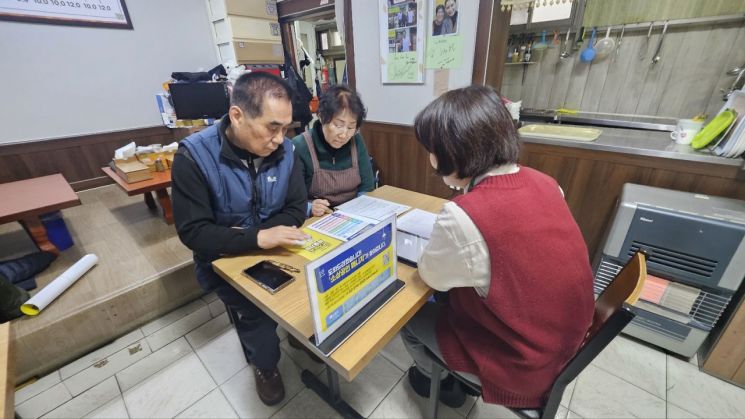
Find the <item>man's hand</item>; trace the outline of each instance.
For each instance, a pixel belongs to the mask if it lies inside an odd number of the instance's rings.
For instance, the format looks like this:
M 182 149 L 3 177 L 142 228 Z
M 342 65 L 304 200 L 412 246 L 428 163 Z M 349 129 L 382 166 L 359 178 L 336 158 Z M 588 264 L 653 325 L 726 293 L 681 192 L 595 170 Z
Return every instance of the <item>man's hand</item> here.
M 311 211 L 312 215 L 318 217 L 333 212 L 330 207 L 329 201 L 322 199 L 314 199 L 311 204 Z
M 309 239 L 309 236 L 296 227 L 282 226 L 277 226 L 267 229 L 261 230 L 258 232 L 257 239 L 258 246 L 263 249 L 270 249 L 279 246 L 295 246 Z

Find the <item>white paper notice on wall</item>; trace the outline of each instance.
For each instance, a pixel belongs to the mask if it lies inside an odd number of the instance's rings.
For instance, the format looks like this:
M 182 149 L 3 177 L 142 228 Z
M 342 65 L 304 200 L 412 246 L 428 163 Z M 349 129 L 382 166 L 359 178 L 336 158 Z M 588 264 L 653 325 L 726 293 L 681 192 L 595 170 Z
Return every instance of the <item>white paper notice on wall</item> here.
M 433 92 L 434 96 L 438 97 L 443 94 L 449 90 L 449 79 L 450 71 L 447 69 L 439 69 L 434 71 L 434 83 Z

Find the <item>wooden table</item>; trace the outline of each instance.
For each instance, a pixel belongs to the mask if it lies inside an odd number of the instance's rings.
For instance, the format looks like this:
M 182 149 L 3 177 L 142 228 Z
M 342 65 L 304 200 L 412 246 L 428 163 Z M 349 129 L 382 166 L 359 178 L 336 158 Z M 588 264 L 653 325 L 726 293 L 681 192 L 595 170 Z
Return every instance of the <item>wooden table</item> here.
M 0 324 L 0 377 L 5 377 L 0 380 L 0 417 L 5 418 L 10 418 L 14 417 L 14 382 L 13 359 L 11 355 L 10 322 Z
M 39 218 L 40 215 L 79 205 L 81 204 L 79 198 L 61 174 L 56 174 L 19 181 L 0 184 L 0 224 L 14 221 L 18 221 L 32 238 L 39 249 L 59 254 L 59 249 L 49 241 L 46 229 Z
M 109 167 L 102 167 L 103 172 L 111 178 L 130 196 L 134 196 L 143 193 L 145 202 L 149 208 L 153 209 L 157 208 L 156 204 L 151 192 L 155 191 L 157 197 L 163 212 L 163 215 L 167 224 L 173 224 L 173 213 L 171 200 L 167 188 L 171 186 L 171 173 L 169 169 L 163 172 L 152 172 L 152 179 L 132 183 L 128 183 L 118 175 Z
M 413 316 L 432 294 L 432 290 L 421 280 L 416 269 L 402 263 L 398 263 L 398 278 L 405 282 L 404 288 L 387 303 L 347 340 L 328 357 L 324 357 L 308 340 L 314 333 L 305 274 L 306 259 L 282 248 L 276 248 L 247 255 L 219 259 L 212 264 L 216 272 L 311 350 L 323 358 L 330 368 L 327 368 L 329 387 L 324 386 L 310 371 L 302 371 L 303 382 L 343 415 L 354 416 L 358 414 L 340 399 L 338 388 L 338 375 L 349 381 L 353 380 L 378 353 L 399 331 L 404 324 Z M 296 280 L 273 296 L 242 275 L 242 270 L 267 257 L 299 268 L 302 272 L 294 275 Z M 447 200 L 389 186 L 383 186 L 368 195 L 373 196 L 425 210 L 438 213 Z M 318 218 L 311 218 L 304 225 L 314 222 Z

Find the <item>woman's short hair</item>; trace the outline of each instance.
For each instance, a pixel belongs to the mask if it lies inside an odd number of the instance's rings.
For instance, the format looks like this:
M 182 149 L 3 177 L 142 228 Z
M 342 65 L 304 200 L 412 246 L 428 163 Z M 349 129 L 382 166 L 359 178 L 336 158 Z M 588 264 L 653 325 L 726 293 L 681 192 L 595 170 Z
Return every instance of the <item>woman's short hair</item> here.
M 476 177 L 486 172 L 494 166 L 517 162 L 519 155 L 519 137 L 510 115 L 496 90 L 488 86 L 473 85 L 468 87 L 449 91 L 428 105 L 416 116 L 414 125 L 416 138 L 423 145 L 425 149 L 436 157 L 438 165 L 436 171 L 439 175 L 446 176 L 454 174 L 459 178 Z
M 323 124 L 330 123 L 335 116 L 346 110 L 357 118 L 357 127 L 359 128 L 366 116 L 367 111 L 358 93 L 353 91 L 346 85 L 337 84 L 329 87 L 321 96 L 319 100 L 318 114 L 319 118 Z
M 435 14 L 435 15 L 441 10 L 442 10 L 444 14 L 445 13 L 445 9 L 444 5 L 439 5 L 436 7 Z

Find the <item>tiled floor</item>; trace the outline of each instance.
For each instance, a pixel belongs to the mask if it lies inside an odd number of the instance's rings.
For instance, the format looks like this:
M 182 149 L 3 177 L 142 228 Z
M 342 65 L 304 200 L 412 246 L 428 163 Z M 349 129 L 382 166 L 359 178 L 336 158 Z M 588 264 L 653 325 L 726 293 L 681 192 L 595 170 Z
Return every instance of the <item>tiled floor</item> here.
M 85 417 L 112 418 L 200 417 L 205 418 L 265 417 L 281 418 L 338 417 L 323 401 L 300 382 L 300 371 L 306 367 L 325 380 L 324 366 L 313 362 L 303 353 L 289 347 L 281 330 L 283 355 L 280 364 L 286 390 L 286 398 L 279 406 L 267 407 L 256 396 L 253 374 L 243 356 L 238 339 L 220 302 L 211 294 L 184 306 L 59 369 L 16 392 L 16 412 L 23 418 Z M 619 337 L 568 387 L 557 416 L 561 418 L 690 418 L 694 417 L 721 418 L 745 417 L 745 390 L 700 372 L 694 364 L 670 356 L 630 339 Z M 405 372 L 412 363 L 398 336 L 370 364 L 352 383 L 341 382 L 342 397 L 365 417 L 383 418 L 422 417 L 426 401 L 415 394 L 408 383 Z M 485 404 L 481 399 L 469 398 L 464 406 L 454 410 L 441 405 L 440 416 L 444 418 L 476 418 L 515 417 L 503 407 Z

